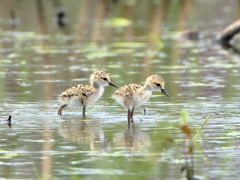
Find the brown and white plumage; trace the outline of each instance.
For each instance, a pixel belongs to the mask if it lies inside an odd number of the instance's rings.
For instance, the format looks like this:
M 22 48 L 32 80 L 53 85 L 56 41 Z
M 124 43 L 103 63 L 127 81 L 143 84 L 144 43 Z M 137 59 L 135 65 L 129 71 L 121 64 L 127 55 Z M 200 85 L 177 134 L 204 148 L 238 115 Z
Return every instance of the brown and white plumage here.
M 113 98 L 120 104 L 128 109 L 128 121 L 133 120 L 133 114 L 134 108 L 135 108 L 143 104 L 151 97 L 152 93 L 152 91 L 160 91 L 169 97 L 167 93 L 164 89 L 165 83 L 161 76 L 154 74 L 156 75 L 152 75 L 147 78 L 145 83 L 144 86 L 143 86 L 136 84 L 128 84 L 123 86 L 114 92 L 116 93 L 113 94 Z
M 58 107 L 58 115 L 62 115 L 62 109 L 67 106 L 74 107 L 83 107 L 83 116 L 85 116 L 85 112 L 86 108 L 87 107 L 97 101 L 102 95 L 104 91 L 104 87 L 110 85 L 116 87 L 118 87 L 112 83 L 111 84 L 110 78 L 108 74 L 102 70 L 96 70 L 90 77 L 90 84 L 92 85 L 80 84 L 72 87 L 63 92 L 59 95 L 59 99 L 62 103 L 62 105 Z

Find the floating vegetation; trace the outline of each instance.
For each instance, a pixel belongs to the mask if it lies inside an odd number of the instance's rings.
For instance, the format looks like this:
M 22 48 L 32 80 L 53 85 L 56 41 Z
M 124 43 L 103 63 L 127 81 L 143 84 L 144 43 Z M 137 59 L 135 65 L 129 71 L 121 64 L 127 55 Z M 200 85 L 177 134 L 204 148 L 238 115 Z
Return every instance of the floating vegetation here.
M 146 47 L 146 43 L 138 42 L 115 42 L 117 43 L 113 43 L 112 46 L 116 48 L 141 48 Z
M 11 159 L 17 157 L 15 156 L 19 156 L 19 154 L 17 153 L 11 152 L 13 151 L 8 151 L 0 150 L 0 156 L 1 154 L 0 159 Z M 1 161 L 0 163 L 1 165 Z
M 131 21 L 127 19 L 123 18 L 112 18 L 108 20 L 106 24 L 109 26 L 114 27 L 125 27 L 131 25 Z
M 97 51 L 93 52 L 87 53 L 86 58 L 90 60 L 92 60 L 98 58 L 110 57 L 114 57 L 118 55 L 117 54 L 113 52 L 103 51 Z

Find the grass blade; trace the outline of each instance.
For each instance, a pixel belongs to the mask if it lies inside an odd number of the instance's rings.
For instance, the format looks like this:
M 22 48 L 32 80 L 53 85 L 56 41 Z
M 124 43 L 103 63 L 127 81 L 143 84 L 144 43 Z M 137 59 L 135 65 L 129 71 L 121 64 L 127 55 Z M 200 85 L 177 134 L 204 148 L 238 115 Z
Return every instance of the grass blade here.
M 206 118 L 201 126 L 198 130 L 195 136 L 194 137 L 194 141 L 198 136 L 203 127 L 206 123 L 210 117 L 210 113 Z

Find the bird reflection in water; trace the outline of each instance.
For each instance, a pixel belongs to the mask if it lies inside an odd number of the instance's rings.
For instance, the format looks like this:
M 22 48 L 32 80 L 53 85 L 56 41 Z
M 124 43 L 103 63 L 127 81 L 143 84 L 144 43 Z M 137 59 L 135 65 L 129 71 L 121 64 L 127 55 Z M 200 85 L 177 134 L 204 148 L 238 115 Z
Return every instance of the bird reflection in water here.
M 115 134 L 113 140 L 116 145 L 124 149 L 132 151 L 144 151 L 149 149 L 151 144 L 150 141 L 150 139 L 147 134 L 141 131 L 137 128 L 133 126 L 131 126 L 119 133 Z
M 74 120 L 67 120 L 61 123 L 59 129 L 60 134 L 65 138 L 70 140 L 75 143 L 82 145 L 89 145 L 91 151 L 104 151 L 108 149 L 109 145 L 109 144 L 106 140 L 105 142 L 105 137 L 103 131 L 97 121 L 88 119 L 89 120 L 81 120 L 77 119 L 76 121 Z

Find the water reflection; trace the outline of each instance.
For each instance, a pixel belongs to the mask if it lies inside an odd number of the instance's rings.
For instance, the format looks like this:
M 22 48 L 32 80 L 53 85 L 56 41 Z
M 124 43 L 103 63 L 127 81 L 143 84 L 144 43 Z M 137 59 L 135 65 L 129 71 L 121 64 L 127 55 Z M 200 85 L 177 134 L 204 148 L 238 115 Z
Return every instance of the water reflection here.
M 59 133 L 65 138 L 71 141 L 80 145 L 85 145 L 89 147 L 90 151 L 102 151 L 107 152 L 111 148 L 110 145 L 111 140 L 106 140 L 103 129 L 101 127 L 98 121 L 94 119 L 80 120 L 73 119 L 65 117 L 64 121 L 60 123 L 59 129 Z M 116 146 L 121 149 L 134 152 L 135 151 L 148 151 L 151 146 L 151 142 L 149 136 L 145 133 L 139 130 L 139 128 L 133 125 L 120 132 L 113 135 L 113 141 Z
M 109 148 L 109 143 L 105 140 L 105 136 L 103 131 L 98 121 L 94 119 L 81 120 L 72 118 L 73 119 L 64 117 L 62 118 L 65 118 L 65 121 L 60 123 L 59 129 L 59 133 L 65 138 L 71 141 L 80 145 L 84 145 L 89 146 L 90 150 L 93 151 L 105 151 Z
M 41 164 L 41 179 L 43 180 L 47 180 L 51 178 L 52 168 L 53 159 L 53 155 L 50 153 L 49 152 L 53 150 L 53 143 L 50 141 L 54 139 L 54 138 L 52 134 L 52 130 L 49 128 L 50 124 L 48 122 L 44 121 L 43 125 L 44 131 L 42 131 L 42 135 L 45 142 L 42 145 L 42 150 L 43 154 L 41 156 L 42 161 Z
M 117 147 L 122 148 L 120 149 L 126 150 L 131 152 L 138 151 L 148 151 L 151 145 L 151 143 L 148 135 L 145 133 L 139 130 L 139 128 L 133 125 L 131 126 L 121 132 L 114 135 L 113 141 Z

